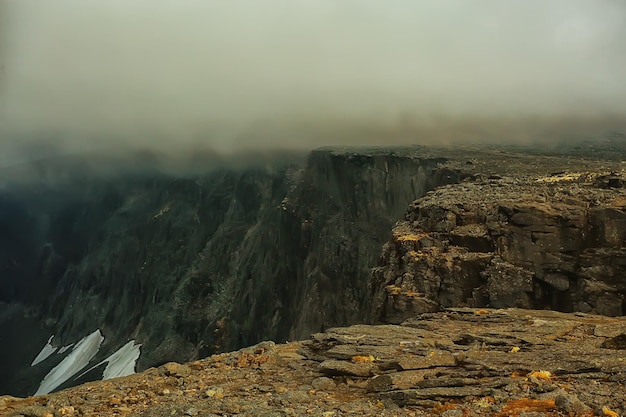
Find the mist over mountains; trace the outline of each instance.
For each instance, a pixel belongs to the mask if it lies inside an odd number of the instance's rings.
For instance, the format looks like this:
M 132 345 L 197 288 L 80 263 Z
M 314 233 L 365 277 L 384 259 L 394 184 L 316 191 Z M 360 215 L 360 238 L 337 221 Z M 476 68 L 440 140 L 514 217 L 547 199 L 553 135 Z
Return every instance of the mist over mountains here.
M 0 94 L 0 153 L 6 161 L 41 154 L 140 149 L 149 149 L 167 153 L 199 148 L 232 153 L 243 149 L 308 148 L 326 145 L 449 143 L 464 141 L 530 141 L 572 135 L 583 136 L 625 126 L 626 102 L 626 5 L 620 1 L 507 1 L 392 1 L 295 2 L 279 0 L 264 2 L 132 2 L 114 1 L 90 3 L 68 0 L 46 3 L 24 0 L 4 0 L 1 5 Z

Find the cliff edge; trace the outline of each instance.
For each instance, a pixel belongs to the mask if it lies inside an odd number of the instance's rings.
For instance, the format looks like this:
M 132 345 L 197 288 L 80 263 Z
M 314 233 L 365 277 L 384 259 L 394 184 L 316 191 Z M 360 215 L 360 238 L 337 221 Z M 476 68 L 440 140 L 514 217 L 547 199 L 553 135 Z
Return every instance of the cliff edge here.
M 451 307 L 545 309 L 615 316 L 624 314 L 626 252 L 622 251 L 626 229 L 623 153 L 616 159 L 586 159 L 576 155 L 542 155 L 511 149 L 413 147 L 400 149 L 328 149 L 313 151 L 304 161 L 286 160 L 239 169 L 221 167 L 201 173 L 174 175 L 142 170 L 136 173 L 77 180 L 75 176 L 58 184 L 39 183 L 5 190 L 0 205 L 0 224 L 9 232 L 0 237 L 0 266 L 5 274 L 0 315 L 0 328 L 15 339 L 4 346 L 2 392 L 20 396 L 44 393 L 104 377 L 104 363 L 132 348 L 135 361 L 123 369 L 140 371 L 172 361 L 185 362 L 269 340 L 300 340 L 328 328 L 366 322 L 398 325 L 421 314 L 439 312 Z M 81 371 L 67 372 L 54 385 L 42 384 L 79 354 L 87 339 L 95 342 Z
M 277 345 L 270 342 L 185 364 L 169 363 L 128 377 L 89 383 L 53 394 L 27 398 L 0 397 L 0 414 L 10 416 L 210 416 L 403 416 L 441 415 L 446 416 L 617 416 L 626 413 L 623 385 L 626 381 L 626 318 L 518 309 L 447 309 L 441 312 L 421 314 L 398 325 L 357 325 L 314 334 L 309 341 Z
M 467 169 L 476 173 L 472 180 L 438 188 L 412 203 L 402 220 L 394 225 L 392 239 L 384 246 L 380 264 L 373 270 L 371 321 L 397 323 L 418 313 L 438 311 L 442 308 L 456 306 L 505 308 L 509 307 L 546 309 L 620 316 L 626 311 L 626 253 L 623 248 L 626 235 L 626 184 L 623 171 L 602 161 L 581 161 L 545 156 L 530 157 L 504 153 L 493 155 L 486 170 L 485 160 L 467 162 Z

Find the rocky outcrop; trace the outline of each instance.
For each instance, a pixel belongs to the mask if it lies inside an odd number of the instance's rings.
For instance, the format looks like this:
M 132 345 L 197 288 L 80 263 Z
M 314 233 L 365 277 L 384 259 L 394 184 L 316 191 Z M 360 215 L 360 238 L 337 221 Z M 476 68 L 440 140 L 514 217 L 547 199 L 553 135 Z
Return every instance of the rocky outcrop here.
M 362 380 L 364 389 L 379 398 L 389 400 L 400 406 L 436 409 L 444 404 L 455 404 L 449 408 L 462 410 L 459 415 L 515 415 L 534 411 L 556 416 L 559 411 L 569 415 L 602 414 L 602 408 L 620 413 L 626 406 L 620 394 L 626 373 L 626 366 L 619 353 L 624 347 L 625 318 L 613 319 L 584 314 L 569 314 L 535 310 L 447 309 L 441 312 L 420 314 L 398 325 L 358 326 L 335 329 L 313 336 L 301 351 L 306 357 L 319 362 L 318 370 L 329 377 Z
M 450 306 L 544 308 L 570 312 L 576 311 L 618 316 L 626 312 L 626 253 L 624 246 L 626 235 L 626 193 L 619 186 L 622 176 L 618 174 L 604 175 L 601 171 L 571 172 L 563 171 L 541 177 L 542 170 L 535 168 L 535 175 L 529 175 L 505 176 L 495 175 L 437 189 L 411 204 L 403 220 L 394 227 L 392 240 L 384 246 L 380 267 L 374 268 L 372 283 L 373 304 L 371 320 L 398 323 L 421 312 L 432 312 Z M 547 164 L 543 172 L 555 167 Z
M 626 319 L 592 315 L 513 309 L 448 309 L 441 312 L 418 315 L 400 325 L 357 325 L 314 334 L 308 341 L 283 344 L 266 342 L 234 352 L 222 354 L 185 364 L 169 363 L 129 377 L 90 383 L 48 395 L 28 398 L 0 397 L 0 414 L 12 416 L 54 415 L 145 416 L 304 416 L 458 416 L 617 416 L 626 413 L 623 385 L 626 380 L 626 363 L 624 359 Z

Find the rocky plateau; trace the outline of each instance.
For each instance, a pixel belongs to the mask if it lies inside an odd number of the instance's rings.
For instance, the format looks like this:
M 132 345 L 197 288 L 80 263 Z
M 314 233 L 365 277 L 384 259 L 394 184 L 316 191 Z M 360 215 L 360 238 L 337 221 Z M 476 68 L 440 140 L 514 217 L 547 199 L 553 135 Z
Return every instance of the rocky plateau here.
M 626 413 L 625 383 L 626 379 L 626 319 L 579 313 L 562 313 L 545 310 L 460 308 L 416 315 L 399 325 L 356 325 L 314 334 L 308 341 L 283 344 L 265 342 L 234 352 L 221 354 L 185 364 L 171 363 L 123 378 L 88 383 L 52 394 L 28 398 L 0 397 L 0 414 L 13 417 L 92 416 L 346 416 L 515 416 L 618 416 Z
M 626 310 L 626 292 L 624 239 L 626 235 L 626 194 L 623 189 L 624 178 L 619 166 L 608 166 L 601 162 L 578 162 L 545 156 L 530 160 L 524 156 L 502 155 L 500 161 L 489 161 L 491 171 L 483 171 L 485 160 L 470 165 L 476 174 L 471 181 L 440 187 L 412 203 L 403 219 L 394 226 L 392 239 L 384 246 L 381 263 L 373 270 L 372 321 L 397 323 L 415 314 L 452 306 L 546 308 L 568 312 L 588 312 L 612 316 L 622 316 Z
M 2 329 L 33 328 L 26 345 L 8 350 L 3 388 L 0 412 L 16 416 L 81 415 L 320 415 L 434 415 L 457 416 L 621 415 L 625 413 L 626 289 L 626 197 L 622 139 L 552 150 L 505 147 L 320 149 L 301 159 L 291 158 L 247 169 L 216 168 L 207 173 L 178 175 L 143 172 L 85 180 L 42 181 L 4 188 L 0 201 L 2 295 Z M 136 375 L 98 382 L 95 372 L 59 387 L 60 392 L 29 398 L 37 383 L 59 360 L 24 369 L 52 333 L 58 346 L 71 344 L 98 327 L 105 341 L 93 364 L 132 338 L 142 345 Z

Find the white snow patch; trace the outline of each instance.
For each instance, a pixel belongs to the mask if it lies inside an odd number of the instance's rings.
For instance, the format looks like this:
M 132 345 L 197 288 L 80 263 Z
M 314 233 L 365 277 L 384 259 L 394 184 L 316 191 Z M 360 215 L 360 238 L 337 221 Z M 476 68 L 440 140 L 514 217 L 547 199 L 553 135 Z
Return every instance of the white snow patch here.
M 103 380 L 130 375 L 135 373 L 135 366 L 140 354 L 140 350 L 141 344 L 135 344 L 135 340 L 131 340 L 102 362 L 109 362 L 103 373 Z
M 51 341 L 53 340 L 54 336 L 55 335 L 52 335 L 46 344 L 35 358 L 31 364 L 30 366 L 33 366 L 45 360 L 46 359 L 55 352 L 58 348 L 51 345 Z
M 97 353 L 104 339 L 99 329 L 79 341 L 73 349 L 71 353 L 45 376 L 38 389 L 34 395 L 41 395 L 49 393 L 62 384 L 87 365 Z
M 135 373 L 135 366 L 140 354 L 140 350 L 141 344 L 135 344 L 135 340 L 131 340 L 111 355 L 99 363 L 95 365 L 79 375 L 76 379 L 80 378 L 80 377 L 103 364 L 109 362 L 103 372 L 103 380 L 131 375 Z

